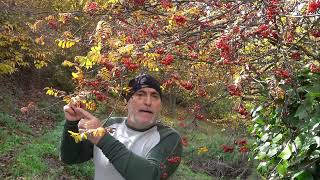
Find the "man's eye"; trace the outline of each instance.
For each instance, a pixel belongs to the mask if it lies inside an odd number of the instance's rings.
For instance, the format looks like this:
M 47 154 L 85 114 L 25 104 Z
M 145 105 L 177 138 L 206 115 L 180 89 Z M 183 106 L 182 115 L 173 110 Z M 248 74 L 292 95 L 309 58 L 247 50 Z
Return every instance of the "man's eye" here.
M 155 98 L 159 98 L 161 97 L 157 94 L 153 94 L 152 97 Z

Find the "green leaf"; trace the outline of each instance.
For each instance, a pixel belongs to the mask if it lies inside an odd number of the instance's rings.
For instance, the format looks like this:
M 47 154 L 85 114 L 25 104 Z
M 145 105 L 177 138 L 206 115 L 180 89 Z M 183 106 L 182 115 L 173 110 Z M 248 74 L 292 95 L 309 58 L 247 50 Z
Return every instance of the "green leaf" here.
M 287 167 L 288 169 L 289 165 L 288 161 L 285 161 L 277 165 L 276 169 L 278 173 L 279 173 L 281 177 L 284 177 L 285 176 L 287 172 Z
M 275 156 L 273 155 L 277 154 L 278 150 L 279 150 L 280 146 L 276 144 L 273 144 L 271 148 L 269 150 L 267 156 L 270 157 Z
M 279 157 L 283 159 L 284 160 L 286 160 L 290 158 L 292 154 L 292 149 L 290 144 L 287 144 L 283 151 L 279 154 Z
M 311 131 L 315 133 L 317 133 L 317 128 L 319 127 L 320 123 L 316 123 L 312 128 Z
M 301 104 L 298 108 L 294 116 L 294 117 L 298 117 L 300 119 L 304 119 L 308 117 L 309 115 L 307 111 L 306 110 L 305 104 Z
M 292 179 L 297 180 L 314 180 L 314 179 L 311 173 L 304 170 L 303 170 L 299 172 L 294 174 L 292 178 Z
M 255 109 L 254 109 L 252 113 L 252 117 L 255 117 L 259 114 L 257 113 L 263 109 L 263 106 L 259 106 Z
M 276 143 L 280 140 L 282 139 L 283 135 L 281 133 L 279 134 L 274 138 L 273 137 L 272 143 Z
M 300 149 L 302 145 L 301 138 L 298 136 L 297 136 L 294 141 L 295 144 L 297 149 Z
M 260 162 L 258 166 L 257 165 L 257 170 L 261 172 L 266 172 L 267 170 L 267 162 Z
M 268 140 L 269 134 L 267 133 L 265 134 L 261 137 L 261 141 L 266 142 L 264 141 Z
M 317 144 L 317 149 L 320 145 L 320 137 L 319 136 L 315 136 L 313 137 Z

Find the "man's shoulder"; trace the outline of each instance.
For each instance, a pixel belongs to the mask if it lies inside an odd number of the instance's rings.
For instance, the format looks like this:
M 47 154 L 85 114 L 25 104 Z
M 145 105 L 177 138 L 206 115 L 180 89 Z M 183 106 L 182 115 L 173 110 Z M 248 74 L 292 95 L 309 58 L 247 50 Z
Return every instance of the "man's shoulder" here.
M 126 117 L 111 117 L 107 119 L 103 126 L 106 127 L 110 126 L 114 124 L 120 124 L 126 120 L 128 118 Z
M 178 131 L 171 127 L 159 122 L 159 123 L 156 124 L 157 128 L 158 131 L 161 137 L 165 137 L 171 135 L 175 135 L 179 137 L 180 137 L 180 135 Z

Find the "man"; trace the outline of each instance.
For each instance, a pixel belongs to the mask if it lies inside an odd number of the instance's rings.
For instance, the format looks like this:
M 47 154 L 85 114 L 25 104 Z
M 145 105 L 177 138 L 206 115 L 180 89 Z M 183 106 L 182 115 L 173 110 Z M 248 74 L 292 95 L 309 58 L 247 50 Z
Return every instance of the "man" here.
M 120 180 L 146 180 L 167 179 L 176 170 L 180 163 L 182 151 L 182 147 L 180 135 L 174 130 L 158 122 L 162 104 L 162 95 L 160 85 L 158 81 L 149 75 L 143 74 L 130 81 L 129 84 L 130 91 L 126 96 L 128 113 L 128 117 L 124 118 L 117 117 L 111 118 L 103 125 L 98 119 L 88 112 L 80 108 L 77 108 L 71 105 L 64 107 L 66 121 L 61 144 L 61 158 L 64 163 L 71 164 L 83 162 L 93 158 L 95 169 L 95 179 Z M 68 132 L 69 130 L 75 132 L 91 129 L 96 129 L 102 127 L 107 127 L 114 128 L 116 132 L 110 133 L 106 133 L 102 136 L 96 136 L 88 135 L 88 139 L 77 143 L 73 139 Z

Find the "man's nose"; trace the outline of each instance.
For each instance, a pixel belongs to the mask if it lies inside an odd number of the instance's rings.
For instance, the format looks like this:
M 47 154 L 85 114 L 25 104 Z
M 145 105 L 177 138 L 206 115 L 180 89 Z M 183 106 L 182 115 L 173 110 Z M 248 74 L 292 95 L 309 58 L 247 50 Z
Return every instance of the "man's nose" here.
M 146 105 L 150 106 L 152 104 L 152 100 L 150 95 L 147 95 L 144 102 L 145 102 Z

